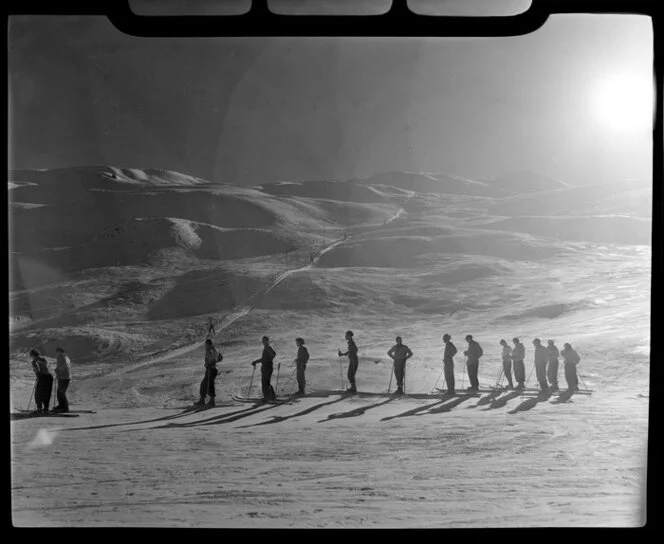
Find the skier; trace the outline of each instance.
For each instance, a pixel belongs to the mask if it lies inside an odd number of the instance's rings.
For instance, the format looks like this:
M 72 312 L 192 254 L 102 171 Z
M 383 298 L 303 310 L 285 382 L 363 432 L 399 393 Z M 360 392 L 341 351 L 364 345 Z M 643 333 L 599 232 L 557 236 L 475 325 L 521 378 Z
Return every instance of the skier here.
M 273 361 L 276 356 L 276 352 L 274 350 L 269 344 L 269 339 L 266 335 L 262 337 L 263 351 L 261 357 L 251 363 L 254 368 L 256 364 L 261 363 L 262 393 L 264 402 L 276 400 L 276 394 L 270 382 L 273 371 Z
M 464 355 L 467 356 L 467 368 L 469 379 L 471 385 L 466 389 L 470 391 L 479 391 L 478 371 L 479 367 L 479 360 L 483 354 L 483 351 L 479 343 L 472 339 L 474 338 L 469 333 L 465 338 L 468 344 L 468 349 L 464 351 Z
M 209 317 L 209 321 L 208 328 L 207 336 L 210 337 L 211 335 L 214 336 L 216 335 L 216 331 L 214 325 L 214 323 L 212 317 Z
M 519 338 L 515 337 L 513 340 L 514 346 L 511 357 L 513 363 L 514 377 L 517 382 L 516 390 L 522 390 L 525 388 L 525 367 L 524 363 L 525 355 L 525 349 L 524 344 L 520 343 Z
M 313 264 L 314 262 L 314 256 L 312 252 L 310 255 L 310 264 Z
M 305 395 L 305 375 L 306 365 L 309 359 L 309 354 L 307 349 L 304 345 L 304 339 L 299 337 L 295 340 L 298 347 L 297 357 L 295 358 L 298 387 L 298 392 L 295 394 L 301 395 Z
M 580 357 L 576 351 L 572 347 L 569 343 L 565 343 L 563 350 L 559 353 L 563 357 L 564 365 L 564 371 L 569 391 L 578 391 L 578 379 L 576 367 L 580 361 Z
M 52 411 L 55 412 L 65 413 L 69 412 L 69 406 L 66 391 L 71 380 L 71 362 L 63 347 L 56 347 L 56 365 L 54 370 L 57 380 L 57 389 L 56 393 L 58 405 L 54 407 Z
M 37 407 L 36 414 L 47 414 L 53 387 L 53 377 L 48 367 L 47 360 L 41 355 L 37 349 L 31 349 L 30 354 L 32 358 L 31 364 L 36 376 L 37 380 L 35 388 L 35 402 Z
M 512 350 L 504 339 L 501 339 L 499 344 L 503 346 L 502 353 L 502 363 L 504 374 L 507 380 L 508 384 L 508 389 L 514 389 L 512 378 Z
M 551 391 L 558 391 L 559 389 L 558 385 L 559 351 L 555 345 L 553 340 L 548 340 L 546 349 L 547 357 L 547 377 L 551 387 Z
M 534 361 L 536 374 L 542 393 L 548 393 L 549 389 L 546 376 L 546 371 L 547 353 L 539 338 L 535 338 L 532 343 L 535 347 Z
M 397 389 L 395 393 L 397 395 L 404 395 L 403 384 L 405 373 L 405 369 L 406 361 L 413 356 L 413 352 L 406 345 L 402 344 L 402 337 L 396 337 L 396 343 L 387 353 L 390 358 L 394 360 L 394 372 L 397 382 Z
M 195 404 L 195 406 L 201 406 L 214 407 L 216 394 L 214 381 L 218 372 L 216 367 L 216 363 L 222 361 L 223 357 L 214 346 L 212 340 L 208 338 L 205 342 L 206 347 L 205 356 L 205 376 L 201 382 L 199 391 L 200 395 L 200 399 Z M 209 400 L 206 406 L 205 402 L 206 396 L 209 396 Z
M 358 354 L 358 349 L 353 339 L 353 332 L 349 330 L 345 334 L 345 338 L 348 343 L 348 350 L 343 354 L 339 349 L 338 353 L 339 357 L 348 356 L 349 362 L 347 377 L 350 383 L 350 386 L 347 391 L 353 393 L 357 392 L 355 377 L 359 363 Z
M 454 366 L 453 357 L 457 352 L 457 348 L 451 341 L 451 336 L 447 333 L 443 335 L 443 340 L 445 344 L 445 348 L 443 358 L 445 382 L 446 380 L 448 394 L 453 395 L 455 394 L 455 389 Z

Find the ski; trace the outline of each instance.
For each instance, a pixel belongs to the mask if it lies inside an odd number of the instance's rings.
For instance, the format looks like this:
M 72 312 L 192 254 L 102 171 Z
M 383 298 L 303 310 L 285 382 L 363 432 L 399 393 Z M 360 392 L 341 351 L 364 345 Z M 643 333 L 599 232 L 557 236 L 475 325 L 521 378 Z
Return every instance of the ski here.
M 486 389 L 482 388 L 478 390 L 471 390 L 465 389 L 459 390 L 455 390 L 455 395 L 459 395 L 472 394 L 477 395 L 483 393 L 490 393 L 495 391 L 492 389 Z M 434 390 L 440 393 L 448 393 L 448 389 L 436 388 Z
M 198 411 L 207 409 L 211 409 L 223 407 L 229 407 L 234 406 L 234 402 L 220 402 L 213 406 L 201 405 L 195 405 L 197 404 L 192 405 L 177 407 L 169 407 L 168 409 L 180 410 L 184 413 L 191 411 Z
M 67 412 L 63 413 L 64 415 L 71 414 L 95 414 L 98 412 L 94 410 L 70 410 Z M 33 413 L 33 411 L 31 410 L 21 409 L 19 408 L 14 410 L 23 413 Z M 55 412 L 49 411 L 49 414 L 58 415 L 59 413 L 60 412 Z
M 251 403 L 277 404 L 284 404 L 289 402 L 294 398 L 291 396 L 279 396 L 274 400 L 264 400 L 260 397 L 246 397 L 234 394 L 232 396 L 233 400 L 240 402 Z
M 541 390 L 525 390 L 520 392 L 521 395 L 531 395 L 538 396 L 544 394 Z M 554 395 L 558 396 L 562 394 L 566 394 L 569 392 L 566 390 L 560 390 L 558 391 L 550 391 L 545 394 Z M 575 391 L 572 395 L 582 395 L 591 396 L 594 391 Z
M 10 420 L 25 419 L 39 418 L 50 417 L 57 417 L 72 418 L 79 417 L 79 414 L 65 413 L 53 413 L 39 414 L 28 412 L 23 411 L 19 412 L 10 412 Z

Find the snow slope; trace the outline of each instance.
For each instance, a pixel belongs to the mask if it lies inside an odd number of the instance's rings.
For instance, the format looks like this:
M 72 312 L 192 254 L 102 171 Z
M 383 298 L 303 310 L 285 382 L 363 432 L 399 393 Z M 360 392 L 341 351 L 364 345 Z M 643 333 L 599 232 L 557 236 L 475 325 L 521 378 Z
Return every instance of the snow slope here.
M 502 212 L 512 202 L 546 193 L 493 196 L 470 190 L 454 194 L 414 188 L 410 174 L 363 183 L 364 201 L 340 182 L 280 184 L 278 190 L 233 187 L 166 172 L 106 167 L 13 173 L 9 201 L 27 204 L 10 208 L 15 283 L 10 288 L 10 381 L 12 406 L 25 409 L 34 381 L 25 352 L 37 345 L 52 364 L 56 345 L 64 345 L 74 362 L 71 407 L 98 410 L 74 419 L 33 419 L 12 421 L 12 517 L 17 526 L 302 527 L 447 527 L 638 526 L 643 524 L 649 399 L 650 275 L 649 217 L 634 209 L 593 222 L 596 202 L 616 194 L 610 185 L 568 213 L 552 205 L 535 218 Z M 580 375 L 592 395 L 539 397 L 485 389 L 500 377 L 500 338 L 524 341 L 527 373 L 532 372 L 533 337 L 571 343 L 581 354 Z M 281 395 L 294 391 L 295 337 L 304 337 L 311 356 L 307 369 L 307 389 L 315 394 L 281 406 L 233 403 L 233 393 L 258 393 L 259 375 L 249 363 L 260 355 L 262 334 L 268 334 L 277 353 L 272 383 Z M 450 333 L 459 350 L 455 367 L 457 391 L 468 385 L 463 366 L 464 335 L 471 333 L 483 345 L 479 396 L 427 397 L 441 375 L 442 332 Z M 208 316 L 217 324 L 215 343 L 224 354 L 217 380 L 219 408 L 194 414 L 181 413 L 197 397 Z M 416 396 L 397 400 L 384 394 L 395 385 L 387 352 L 399 334 L 416 355 L 407 364 L 406 390 Z M 357 378 L 359 390 L 375 394 L 344 398 L 346 360 L 337 356 L 346 330 L 353 329 L 361 358 Z M 59 458 L 66 459 L 67 473 L 55 469 Z M 30 234 L 26 226 L 44 222 Z

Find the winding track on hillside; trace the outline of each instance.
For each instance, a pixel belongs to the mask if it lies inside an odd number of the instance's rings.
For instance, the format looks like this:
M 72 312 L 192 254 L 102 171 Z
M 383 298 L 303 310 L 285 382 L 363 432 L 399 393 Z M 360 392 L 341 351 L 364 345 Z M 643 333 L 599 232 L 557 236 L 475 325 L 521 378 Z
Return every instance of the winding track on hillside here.
M 251 302 L 259 296 L 265 295 L 286 279 L 297 273 L 309 270 L 317 263 L 321 256 L 338 246 L 350 240 L 353 235 L 349 235 L 345 238 L 340 238 L 328 244 L 313 254 L 313 262 L 304 266 L 285 271 L 276 277 L 272 282 L 253 293 L 237 308 L 219 322 L 214 323 L 216 330 L 222 330 L 246 315 L 253 309 Z M 111 372 L 110 375 L 116 375 L 128 373 L 187 353 L 203 346 L 208 335 L 193 343 L 160 353 L 148 356 L 137 364 Z M 415 191 L 409 191 L 409 195 L 404 201 L 402 207 L 390 218 L 377 228 L 391 223 L 407 214 L 404 207 L 411 198 L 415 195 Z

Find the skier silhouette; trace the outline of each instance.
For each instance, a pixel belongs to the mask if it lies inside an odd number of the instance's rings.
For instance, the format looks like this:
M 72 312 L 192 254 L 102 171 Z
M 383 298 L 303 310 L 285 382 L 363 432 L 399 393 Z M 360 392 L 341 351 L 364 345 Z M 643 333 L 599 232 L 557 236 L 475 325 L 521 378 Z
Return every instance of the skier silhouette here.
M 209 322 L 207 336 L 209 337 L 212 333 L 212 337 L 216 335 L 216 331 L 214 325 L 213 319 L 210 316 L 209 318 Z

